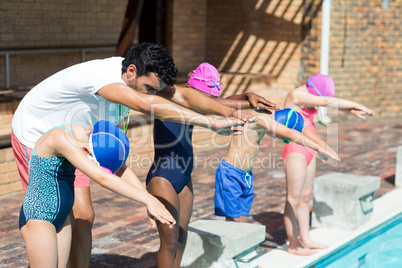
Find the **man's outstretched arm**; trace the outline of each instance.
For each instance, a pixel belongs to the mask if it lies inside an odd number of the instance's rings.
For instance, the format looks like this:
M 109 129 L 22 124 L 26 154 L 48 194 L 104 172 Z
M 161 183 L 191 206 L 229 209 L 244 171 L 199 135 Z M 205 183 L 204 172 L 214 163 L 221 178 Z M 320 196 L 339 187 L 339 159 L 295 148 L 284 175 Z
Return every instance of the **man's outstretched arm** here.
M 183 123 L 188 123 L 202 127 L 211 128 L 215 130 L 233 125 L 242 123 L 243 122 L 234 118 L 225 120 L 203 115 L 176 104 L 160 96 L 144 94 L 136 91 L 123 84 L 117 83 L 113 83 L 101 88 L 97 93 L 105 99 L 111 102 L 121 104 L 131 109 L 157 118 L 162 120 Z
M 232 107 L 227 106 L 221 103 L 214 98 L 212 98 L 199 91 L 189 87 L 183 87 L 176 86 L 172 87 L 167 87 L 157 94 L 175 103 L 180 105 L 191 109 L 200 113 L 206 114 L 210 114 L 219 115 L 227 117 L 234 117 L 243 121 L 244 122 L 255 122 L 255 117 L 251 113 L 244 111 L 239 111 Z

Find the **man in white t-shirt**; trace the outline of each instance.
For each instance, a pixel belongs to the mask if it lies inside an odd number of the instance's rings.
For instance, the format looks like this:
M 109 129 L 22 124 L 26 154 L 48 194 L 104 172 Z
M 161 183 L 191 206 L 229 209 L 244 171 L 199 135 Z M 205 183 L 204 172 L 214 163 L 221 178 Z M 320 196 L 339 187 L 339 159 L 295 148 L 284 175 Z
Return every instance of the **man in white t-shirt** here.
M 93 126 L 98 120 L 108 120 L 116 124 L 128 113 L 129 109 L 136 110 L 163 120 L 178 122 L 191 122 L 191 124 L 218 129 L 242 122 L 253 122 L 255 118 L 245 113 L 223 105 L 195 90 L 187 88 L 173 87 L 176 80 L 177 72 L 173 60 L 168 54 L 166 49 L 156 44 L 142 44 L 132 49 L 125 58 L 115 57 L 81 63 L 65 69 L 49 77 L 37 85 L 24 97 L 15 113 L 12 124 L 12 147 L 25 192 L 28 182 L 28 165 L 31 152 L 37 140 L 46 132 L 52 128 L 74 122 L 79 122 Z M 94 217 L 89 186 L 89 179 L 77 170 L 75 188 L 75 201 L 73 209 L 74 223 L 70 258 L 72 267 L 89 267 L 91 244 L 91 230 Z M 193 110 L 208 114 L 223 115 L 234 119 L 218 119 L 193 112 Z M 133 185 L 144 187 L 139 180 L 132 180 Z M 125 178 L 124 171 L 119 171 L 121 176 Z

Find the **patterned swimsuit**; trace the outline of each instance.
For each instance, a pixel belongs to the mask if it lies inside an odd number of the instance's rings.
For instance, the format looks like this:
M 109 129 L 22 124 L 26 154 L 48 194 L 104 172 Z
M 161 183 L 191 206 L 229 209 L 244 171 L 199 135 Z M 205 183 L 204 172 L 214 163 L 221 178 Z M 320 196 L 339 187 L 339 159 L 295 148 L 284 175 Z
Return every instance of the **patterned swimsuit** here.
M 53 157 L 43 158 L 38 156 L 34 149 L 31 156 L 28 189 L 22 206 L 20 211 L 19 224 L 20 229 L 24 226 L 27 221 L 31 219 L 42 220 L 52 223 L 58 231 L 62 227 L 73 206 L 74 200 L 74 173 L 76 168 L 64 157 Z M 70 129 L 66 127 L 58 127 L 68 129 L 73 136 Z

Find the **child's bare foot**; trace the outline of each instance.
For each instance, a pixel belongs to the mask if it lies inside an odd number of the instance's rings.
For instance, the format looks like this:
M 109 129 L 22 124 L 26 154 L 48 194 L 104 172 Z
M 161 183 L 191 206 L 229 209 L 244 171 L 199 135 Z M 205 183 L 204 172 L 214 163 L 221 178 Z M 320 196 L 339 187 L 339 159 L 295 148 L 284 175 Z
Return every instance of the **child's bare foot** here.
M 308 241 L 301 240 L 302 245 L 306 248 L 315 249 L 324 249 L 328 248 L 328 246 L 311 240 L 306 240 Z
M 288 249 L 288 253 L 291 254 L 297 255 L 304 256 L 312 255 L 316 253 L 316 251 L 307 248 L 299 247 L 292 247 L 292 249 L 289 245 Z

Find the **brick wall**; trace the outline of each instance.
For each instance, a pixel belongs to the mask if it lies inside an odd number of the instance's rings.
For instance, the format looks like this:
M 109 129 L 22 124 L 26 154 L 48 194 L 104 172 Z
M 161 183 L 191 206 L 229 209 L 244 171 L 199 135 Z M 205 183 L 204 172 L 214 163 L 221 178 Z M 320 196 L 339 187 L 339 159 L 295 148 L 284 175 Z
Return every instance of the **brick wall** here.
M 401 19 L 402 1 L 389 1 L 389 10 L 383 10 L 381 1 L 346 1 L 347 6 L 342 0 L 334 5 L 333 27 L 332 46 L 330 72 L 335 77 L 338 88 L 339 96 L 350 97 L 371 107 L 375 110 L 380 118 L 399 118 L 402 114 L 401 104 L 402 100 L 402 89 L 400 85 L 402 81 L 402 36 L 400 26 Z M 343 48 L 345 43 L 348 48 Z
M 220 69 L 225 87 L 224 96 L 253 90 L 281 105 L 287 92 L 305 81 L 307 77 L 319 71 L 321 18 L 321 0 L 281 0 L 264 1 L 244 0 L 240 1 L 220 0 L 175 0 L 173 4 L 172 55 L 183 79 L 201 62 L 208 61 Z M 377 119 L 401 116 L 401 102 L 402 62 L 400 25 L 400 13 L 402 1 L 389 1 L 389 10 L 382 10 L 382 1 L 367 1 L 332 1 L 330 57 L 329 74 L 334 77 L 339 97 L 352 99 L 366 104 L 377 112 Z M 70 1 L 41 0 L 35 1 L 10 1 L 0 0 L 0 50 L 39 47 L 84 46 L 116 44 L 127 0 L 112 1 L 108 0 Z M 76 52 L 47 55 L 12 56 L 12 86 L 22 86 L 35 84 L 56 71 L 81 61 L 81 54 Z M 19 189 L 18 178 L 9 148 L 0 150 L 0 196 Z M 143 146 L 133 149 L 129 162 L 132 167 L 138 166 L 137 157 L 152 159 L 153 151 L 150 129 L 130 129 L 133 145 L 141 134 L 147 139 Z M 0 134 L 9 133 L 10 112 L 15 104 L 11 103 L 0 104 Z M 88 55 L 87 59 L 111 56 L 114 51 L 101 51 Z M 0 56 L 0 89 L 4 83 L 4 65 Z M 194 136 L 202 143 L 210 138 L 210 134 L 201 133 Z M 142 168 L 138 175 L 143 176 L 146 169 Z
M 210 0 L 208 4 L 208 12 L 207 59 L 224 72 L 245 74 L 249 73 L 265 77 L 265 84 L 272 89 L 293 89 L 300 69 L 301 25 L 303 16 L 302 1 L 255 1 L 251 0 L 239 1 L 222 0 L 217 2 Z
M 218 1 L 206 0 L 174 0 L 173 7 L 172 54 L 183 78 L 201 62 L 206 60 L 217 66 L 223 73 L 250 74 L 258 76 L 258 89 L 270 87 L 271 93 L 281 94 L 301 83 L 310 75 L 319 71 L 321 0 L 297 1 L 284 0 L 262 1 L 246 0 L 238 1 L 222 0 Z M 400 92 L 395 84 L 401 81 L 401 36 L 399 26 L 402 1 L 389 1 L 389 10 L 383 10 L 381 1 L 369 1 L 333 1 L 331 27 L 331 36 L 330 75 L 334 76 L 339 97 L 348 97 L 353 95 L 363 101 L 368 101 L 371 96 L 385 109 L 377 109 L 381 117 L 395 117 L 400 115 L 397 96 Z M 2 8 L 0 12 L 0 50 L 32 48 L 38 47 L 105 46 L 116 44 L 126 5 L 128 0 L 110 1 L 106 0 L 76 1 L 64 1 L 46 0 L 32 1 L 24 0 L 10 1 L 0 0 Z M 81 60 L 80 52 L 11 56 L 11 86 L 31 86 L 51 74 Z M 233 92 L 248 90 L 248 85 L 254 83 L 250 76 L 238 78 L 231 76 L 226 79 L 227 86 L 234 85 Z M 114 51 L 104 51 L 87 55 L 88 59 L 111 56 Z M 3 57 L 0 57 L 0 89 L 4 84 L 4 70 Z
M 1 17 L 0 44 L 1 49 L 8 48 L 45 47 L 75 46 L 111 44 L 115 44 L 118 37 L 127 2 L 126 0 L 90 0 L 86 1 L 68 0 L 64 1 L 52 0 L 39 0 L 35 1 L 27 0 L 13 0 L 15 1 L 0 0 L 1 7 L 0 16 Z
M 277 0 L 269 1 L 234 1 L 227 0 L 215 1 L 209 0 L 207 11 L 207 50 L 206 57 L 208 61 L 218 67 L 222 74 L 224 85 L 223 96 L 241 93 L 245 91 L 255 91 L 281 106 L 288 91 L 298 86 L 305 74 L 304 68 L 309 67 L 314 62 L 319 61 L 317 54 L 309 55 L 302 53 L 307 44 L 317 50 L 317 42 L 305 42 L 305 38 L 317 39 L 317 31 L 312 27 L 312 23 L 320 13 L 321 1 L 281 1 Z
M 376 111 L 378 119 L 387 118 L 399 118 L 402 114 L 401 104 L 402 100 L 402 88 L 398 85 L 402 84 L 402 36 L 400 28 L 402 1 L 389 1 L 389 8 L 385 11 L 382 6 L 382 1 L 332 1 L 331 20 L 330 53 L 329 73 L 334 79 L 336 87 L 336 96 L 343 98 L 351 99 L 364 104 Z M 319 71 L 320 36 L 321 26 L 321 13 L 313 20 L 312 27 L 304 43 L 303 50 L 303 60 L 304 78 Z
M 22 186 L 14 158 L 11 147 L 10 148 L 0 149 L 0 196 L 6 195 L 12 193 L 19 191 L 22 191 Z
M 116 46 L 127 2 L 126 0 L 117 0 L 113 1 L 103 0 L 78 1 L 74 0 L 65 1 L 47 0 L 30 1 L 26 0 L 18 0 L 12 1 L 0 0 L 0 46 L 0 50 L 19 50 L 37 48 L 82 47 Z M 32 86 L 61 69 L 81 61 L 81 51 L 71 52 L 57 52 L 42 54 L 18 54 L 10 56 L 10 87 Z M 89 53 L 87 59 L 110 56 L 114 54 L 114 50 L 108 50 Z M 4 57 L 0 55 L 0 88 L 5 88 L 4 77 L 5 68 Z
M 19 103 L 19 101 L 8 101 L 6 102 L 1 102 L 0 105 L 0 136 L 9 135 L 11 132 L 11 124 L 13 116 L 14 113 Z
M 303 8 L 306 16 L 302 23 L 302 31 L 303 41 L 301 51 L 301 71 L 297 85 L 298 86 L 305 83 L 306 79 L 313 74 L 319 73 L 320 69 L 320 45 L 321 37 L 320 39 L 321 31 L 321 5 L 322 1 L 317 0 L 313 1 L 308 1 Z
M 206 14 L 207 0 L 175 0 L 173 6 L 173 25 L 172 46 L 172 50 L 171 54 L 174 59 L 179 71 L 179 76 L 181 80 L 186 78 L 189 72 L 193 70 L 201 63 L 205 61 L 206 49 L 206 40 L 207 30 L 206 26 L 207 22 Z
M 116 46 L 127 3 L 127 0 L 109 1 L 111 0 L 69 1 L 41 0 L 33 2 L 28 0 L 12 1 L 0 0 L 1 7 L 0 14 L 0 23 L 7 27 L 0 27 L 0 50 L 28 49 L 37 48 L 103 47 Z M 171 51 L 177 65 L 181 79 L 185 79 L 190 71 L 201 62 L 205 61 L 206 41 L 206 0 L 175 0 L 173 4 L 173 24 Z M 10 88 L 16 88 L 22 86 L 33 86 L 48 76 L 58 71 L 81 61 L 81 51 L 61 52 L 30 54 L 19 54 L 10 56 Z M 115 50 L 108 50 L 87 53 L 86 59 L 101 58 L 112 56 Z M 4 77 L 5 73 L 4 57 L 0 55 L 0 89 L 5 87 Z

